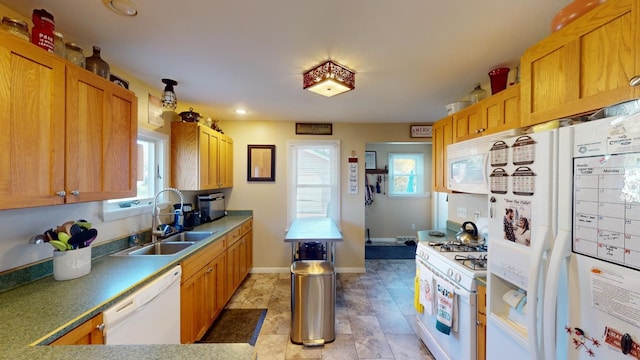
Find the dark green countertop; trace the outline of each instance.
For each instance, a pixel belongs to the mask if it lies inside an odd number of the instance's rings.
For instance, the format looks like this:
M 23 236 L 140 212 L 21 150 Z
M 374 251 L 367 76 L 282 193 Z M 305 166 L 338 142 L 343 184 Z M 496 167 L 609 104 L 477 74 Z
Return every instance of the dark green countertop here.
M 50 276 L 0 294 L 0 359 L 69 359 L 73 358 L 166 359 L 255 359 L 254 348 L 248 344 L 202 344 L 174 345 L 44 346 L 95 315 L 105 310 L 111 305 L 197 252 L 252 216 L 248 215 L 230 215 L 216 221 L 199 226 L 196 230 L 217 232 L 209 239 L 204 240 L 173 256 L 105 256 L 93 260 L 91 272 L 87 275 L 73 280 L 57 281 Z

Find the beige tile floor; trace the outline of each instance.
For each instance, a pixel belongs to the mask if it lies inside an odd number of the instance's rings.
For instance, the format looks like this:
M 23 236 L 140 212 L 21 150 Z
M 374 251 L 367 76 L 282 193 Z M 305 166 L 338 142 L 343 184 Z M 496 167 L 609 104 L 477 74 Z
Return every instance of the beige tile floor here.
M 336 274 L 336 338 L 334 342 L 326 344 L 322 347 L 305 347 L 291 343 L 289 336 L 290 322 L 290 274 L 250 274 L 228 304 L 227 308 L 267 308 L 268 312 L 260 332 L 256 345 L 258 360 L 303 359 L 333 359 L 337 360 L 392 359 L 434 359 L 416 334 L 416 317 L 413 305 L 413 291 L 415 271 L 415 260 L 366 260 L 366 274 Z

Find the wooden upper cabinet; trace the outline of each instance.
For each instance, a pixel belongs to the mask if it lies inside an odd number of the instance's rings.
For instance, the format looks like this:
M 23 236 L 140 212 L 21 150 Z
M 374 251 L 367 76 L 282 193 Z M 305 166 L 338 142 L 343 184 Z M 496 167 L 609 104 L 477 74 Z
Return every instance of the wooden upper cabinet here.
M 194 122 L 173 122 L 171 133 L 171 152 L 172 186 L 182 190 L 204 190 L 224 188 L 233 186 L 233 151 L 231 138 L 214 130 L 207 126 Z
M 67 159 L 66 176 L 67 203 L 91 201 L 135 196 L 137 187 L 136 180 L 137 108 L 137 99 L 133 93 L 112 83 L 105 81 L 94 74 L 78 67 L 68 68 L 67 73 L 67 114 L 66 131 L 67 135 L 66 148 Z
M 458 142 L 489 134 L 512 129 L 520 127 L 520 84 L 515 84 L 471 106 L 461 110 L 453 115 L 454 129 L 453 142 Z
M 482 112 L 481 103 L 476 103 L 455 113 L 453 116 L 453 142 L 457 142 L 483 135 L 482 132 L 486 130 L 486 124 L 483 119 Z
M 52 205 L 133 196 L 136 192 L 135 172 L 136 160 L 135 146 L 137 134 L 137 100 L 135 94 L 70 63 L 29 43 L 5 33 L 0 33 L 0 122 L 5 132 L 4 140 L 0 144 L 0 209 L 8 209 Z
M 30 44 L 5 33 L 0 33 L 0 124 L 4 132 L 3 139 L 0 144 L 0 209 L 5 209 L 64 204 L 64 197 L 56 196 L 55 192 L 64 190 L 65 148 L 65 62 Z
M 482 134 L 489 134 L 512 129 L 520 127 L 520 115 L 521 117 L 520 104 L 521 100 L 520 95 L 520 84 L 516 84 L 484 100 L 482 104 L 482 112 L 483 122 L 486 126 L 486 130 Z
M 527 50 L 521 60 L 522 126 L 528 126 L 555 119 L 588 113 L 615 103 L 640 97 L 640 88 L 628 85 L 631 78 L 640 75 L 640 63 L 638 45 L 640 41 L 640 32 L 638 28 L 640 0 L 613 0 L 603 3 Z
M 432 173 L 432 185 L 433 191 L 442 192 L 448 192 L 447 185 L 447 165 L 446 161 L 447 155 L 447 145 L 451 144 L 453 139 L 453 116 L 447 116 L 434 124 L 432 130 L 432 164 L 433 168 Z

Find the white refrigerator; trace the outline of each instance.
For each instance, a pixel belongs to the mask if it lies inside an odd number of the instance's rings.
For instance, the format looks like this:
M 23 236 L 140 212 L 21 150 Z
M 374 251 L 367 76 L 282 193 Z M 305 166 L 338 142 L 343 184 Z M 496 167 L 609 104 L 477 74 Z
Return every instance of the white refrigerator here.
M 619 360 L 640 359 L 640 114 L 599 120 L 560 130 L 560 153 L 559 174 L 558 229 L 549 264 L 544 300 L 543 332 L 545 359 L 596 359 Z
M 489 180 L 490 185 L 489 202 L 489 216 L 487 319 L 486 347 L 487 359 L 542 359 L 541 343 L 542 297 L 548 259 L 556 229 L 557 187 L 558 129 L 550 131 L 529 134 L 494 142 L 490 149 Z
M 512 139 L 494 145 L 497 161 L 489 170 L 493 177 L 489 206 L 490 211 L 488 277 L 487 314 L 487 359 L 640 359 L 640 255 L 640 115 L 601 119 L 578 125 Z M 530 236 L 525 235 L 528 223 Z

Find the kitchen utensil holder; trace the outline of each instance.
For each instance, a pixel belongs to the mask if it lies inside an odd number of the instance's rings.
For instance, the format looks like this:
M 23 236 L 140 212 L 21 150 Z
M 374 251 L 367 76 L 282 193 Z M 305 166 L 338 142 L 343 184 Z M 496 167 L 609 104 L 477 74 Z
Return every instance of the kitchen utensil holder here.
M 91 247 L 86 247 L 75 250 L 61 251 L 53 251 L 53 273 L 54 279 L 60 281 L 78 278 L 89 274 L 91 270 Z

